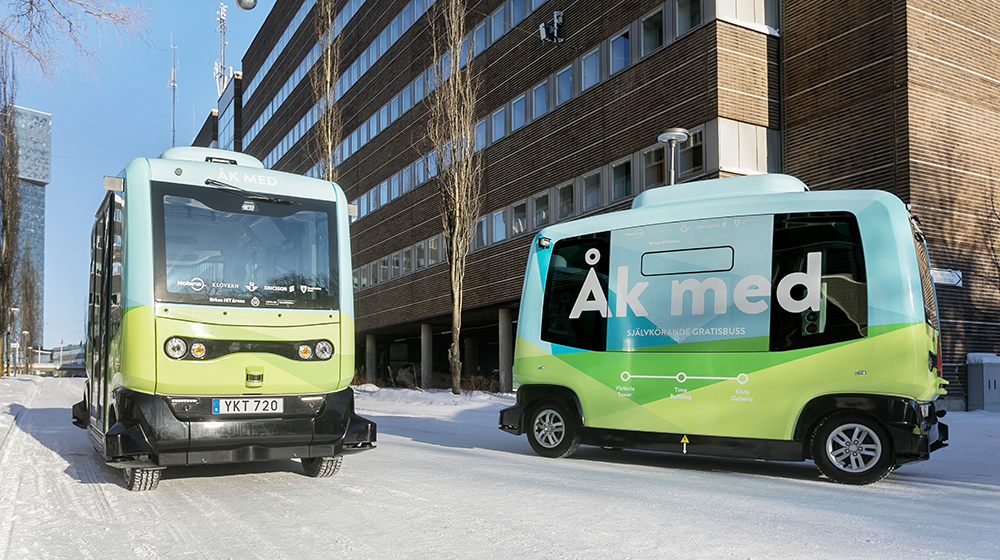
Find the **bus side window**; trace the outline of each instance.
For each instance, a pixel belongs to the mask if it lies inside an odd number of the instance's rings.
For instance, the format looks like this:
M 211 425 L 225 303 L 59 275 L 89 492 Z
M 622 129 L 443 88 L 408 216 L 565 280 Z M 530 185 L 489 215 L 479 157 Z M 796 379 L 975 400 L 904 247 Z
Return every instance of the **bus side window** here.
M 610 232 L 596 234 L 561 240 L 554 245 L 549 263 L 543 306 L 541 339 L 548 342 L 589 350 L 604 351 L 606 346 L 607 314 L 592 310 L 583 311 L 578 318 L 571 319 L 570 314 L 592 269 L 597 276 L 605 303 L 608 291 L 608 274 L 610 258 Z M 598 299 L 585 294 L 590 300 Z
M 819 213 L 787 214 L 775 215 L 774 222 L 772 273 L 772 302 L 777 302 L 776 289 L 781 279 L 791 273 L 806 272 L 807 254 L 818 252 L 822 254 L 820 310 L 811 309 L 796 313 L 789 312 L 776 304 L 771 308 L 770 351 L 781 351 L 812 347 L 867 337 L 867 286 L 862 243 L 856 216 L 847 212 L 824 212 Z M 806 297 L 806 287 L 798 284 L 791 292 L 792 299 L 801 300 Z

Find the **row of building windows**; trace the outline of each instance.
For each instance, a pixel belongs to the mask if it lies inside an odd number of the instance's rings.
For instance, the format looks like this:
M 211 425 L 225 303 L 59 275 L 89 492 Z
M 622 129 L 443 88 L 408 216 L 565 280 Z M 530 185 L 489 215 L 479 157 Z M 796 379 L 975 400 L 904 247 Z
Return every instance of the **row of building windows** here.
M 243 145 L 247 147 L 295 88 L 306 76 L 321 54 L 323 45 L 327 42 L 325 36 L 314 45 L 257 118 L 244 134 Z M 315 2 L 315 0 L 306 0 L 300 8 L 258 72 L 248 86 L 245 97 L 249 99 L 261 79 L 267 72 Z M 335 36 L 340 34 L 344 27 L 362 6 L 365 0 L 350 0 L 334 19 L 333 29 L 327 31 Z M 424 0 L 413 0 L 421 2 Z
M 608 164 L 483 216 L 477 220 L 470 250 L 475 251 L 559 222 L 577 218 L 622 201 L 637 194 L 636 189 L 645 190 L 665 185 L 667 181 L 665 149 L 662 145 L 655 145 L 639 151 L 623 159 Z M 384 282 L 398 278 L 445 260 L 443 254 L 439 255 L 440 239 L 439 235 L 383 257 L 354 270 L 354 286 L 356 291 Z M 692 130 L 688 141 L 679 146 L 676 163 L 682 180 L 704 172 L 704 126 Z M 383 199 L 392 200 L 393 187 L 384 183 L 360 197 L 359 215 L 376 210 Z M 633 176 L 641 177 L 641 181 L 634 186 Z
M 337 146 L 335 158 L 337 164 L 347 159 L 426 96 L 434 87 L 434 68 L 448 68 L 447 53 L 438 63 L 427 68 L 356 129 L 345 136 L 343 141 Z M 420 16 L 433 4 L 434 0 L 413 0 L 399 13 L 379 36 L 345 72 L 337 83 L 336 100 L 353 86 Z M 507 0 L 466 36 L 462 44 L 468 46 L 470 40 L 474 42 L 474 56 L 493 43 L 542 4 L 544 0 Z M 271 167 L 284 156 L 315 122 L 318 117 L 318 104 L 300 120 L 299 126 L 294 127 L 263 160 L 265 166 Z M 267 121 L 263 116 L 251 128 L 251 133 L 244 140 L 245 146 Z M 277 109 L 284 97 L 270 103 Z M 305 174 L 313 176 L 318 172 L 316 167 Z M 311 67 L 312 62 L 303 61 L 302 68 Z M 467 47 L 462 47 L 461 52 L 467 52 Z M 464 66 L 464 59 L 459 62 Z
M 569 64 L 505 104 L 477 123 L 476 130 L 476 150 L 482 149 L 498 141 L 627 67 L 635 60 L 650 55 L 666 43 L 666 31 L 663 24 L 667 5 L 662 5 Z M 345 159 L 399 116 L 398 108 L 410 109 L 408 104 L 417 81 L 421 87 L 426 82 L 422 73 L 418 78 L 371 118 L 368 122 L 347 137 L 337 155 Z M 424 169 L 419 161 L 408 165 L 385 182 L 375 187 L 353 202 L 359 206 L 358 219 L 372 212 L 421 183 L 423 179 L 412 183 L 402 177 L 413 177 L 417 168 Z M 511 8 L 507 2 L 489 17 L 505 23 L 503 10 Z M 676 7 L 685 2 L 697 4 L 699 0 L 673 0 Z M 471 32 L 474 39 L 485 24 L 480 24 Z M 318 177 L 318 164 L 306 174 Z M 631 36 L 639 36 L 638 45 L 630 41 Z M 400 189 L 391 188 L 398 182 Z M 384 113 L 390 120 L 383 120 Z M 491 30 L 490 40 L 494 40 Z
M 426 11 L 433 4 L 435 0 L 410 0 L 367 48 L 363 49 L 357 59 L 342 72 L 335 85 L 335 100 L 339 100 L 399 39 Z M 251 127 L 245 139 L 245 144 L 252 140 L 287 97 L 316 61 L 321 54 L 322 40 L 313 47 L 276 97 L 270 102 L 268 107 Z M 265 159 L 265 165 L 269 161 L 275 163 L 303 136 L 292 129 Z M 318 107 L 314 107 L 309 113 L 318 112 Z M 383 128 L 389 123 L 383 120 Z M 315 122 L 314 118 L 309 126 Z M 398 118 L 398 113 L 393 119 Z
M 353 270 L 353 285 L 356 292 L 378 284 L 442 263 L 447 262 L 442 242 L 443 236 L 439 234 L 360 267 Z

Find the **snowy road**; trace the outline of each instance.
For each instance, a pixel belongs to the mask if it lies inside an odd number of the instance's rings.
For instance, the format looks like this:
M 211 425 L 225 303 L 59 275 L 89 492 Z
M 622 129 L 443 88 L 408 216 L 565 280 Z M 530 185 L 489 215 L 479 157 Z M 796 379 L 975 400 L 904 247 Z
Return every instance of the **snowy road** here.
M 511 403 L 513 398 L 394 390 L 358 391 L 358 412 L 378 423 L 379 448 L 347 456 L 339 475 L 319 480 L 304 476 L 297 462 L 167 469 L 155 492 L 126 492 L 118 472 L 99 461 L 83 431 L 71 425 L 69 408 L 82 394 L 82 379 L 17 378 L 0 380 L 0 558 L 601 558 L 866 558 L 1000 558 L 1000 413 L 949 413 L 952 444 L 925 463 L 903 467 L 875 486 L 857 487 L 838 486 L 818 477 L 812 463 L 770 463 L 583 448 L 571 459 L 553 460 L 536 456 L 525 441 L 496 429 L 497 411 Z

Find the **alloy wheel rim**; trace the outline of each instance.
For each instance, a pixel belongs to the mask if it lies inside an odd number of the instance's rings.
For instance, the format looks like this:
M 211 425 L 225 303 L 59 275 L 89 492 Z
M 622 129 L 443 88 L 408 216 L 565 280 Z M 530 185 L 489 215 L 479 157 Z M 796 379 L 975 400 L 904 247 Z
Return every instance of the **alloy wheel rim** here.
M 551 409 L 547 409 L 542 411 L 536 416 L 533 428 L 536 441 L 544 447 L 550 449 L 559 445 L 562 441 L 565 434 L 565 424 L 563 419 L 559 413 Z
M 882 455 L 882 444 L 877 434 L 867 426 L 855 423 L 850 423 L 837 427 L 826 439 L 826 452 L 829 459 L 836 467 L 843 471 L 856 474 L 864 472 L 874 467 Z

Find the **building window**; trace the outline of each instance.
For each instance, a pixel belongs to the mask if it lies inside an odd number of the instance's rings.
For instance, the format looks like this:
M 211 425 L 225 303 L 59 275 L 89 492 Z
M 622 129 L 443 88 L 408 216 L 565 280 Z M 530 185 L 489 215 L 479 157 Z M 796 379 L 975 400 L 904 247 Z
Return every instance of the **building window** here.
M 388 194 L 389 193 L 388 186 L 388 181 L 384 181 L 384 182 L 380 184 L 379 191 L 380 191 L 379 202 L 380 206 L 384 205 L 389 201 Z
M 376 113 L 369 119 L 368 124 L 372 138 L 380 132 L 379 125 L 378 113 Z
M 643 166 L 644 172 L 643 179 L 643 188 L 647 189 L 665 184 L 664 163 L 664 149 L 661 147 L 643 153 Z
M 413 83 L 414 105 L 418 102 L 423 99 L 425 93 L 424 88 L 424 78 L 422 74 L 414 79 Z
M 532 118 L 536 119 L 545 114 L 548 109 L 547 103 L 548 99 L 547 94 L 547 85 L 545 82 L 534 87 L 532 91 Z
M 600 80 L 599 57 L 599 50 L 596 49 L 590 53 L 583 56 L 582 61 L 582 75 L 581 90 L 585 90 L 597 84 Z
M 401 171 L 402 191 L 404 193 L 408 192 L 413 189 L 412 180 L 412 172 L 409 166 L 408 166 Z
M 415 268 L 418 270 L 424 268 L 426 265 L 426 241 L 420 241 L 415 246 Z
M 402 110 L 404 113 L 410 109 L 413 105 L 412 84 L 408 84 L 403 90 L 402 95 L 402 103 L 403 105 Z
M 559 72 L 556 76 L 556 104 L 559 105 L 569 100 L 572 96 L 572 67 L 570 66 Z
M 473 56 L 479 55 L 486 47 L 486 24 L 485 20 L 473 29 Z
M 611 40 L 610 74 L 613 74 L 627 67 L 630 63 L 629 40 L 628 32 L 618 36 Z
M 558 213 L 558 220 L 562 220 L 572 216 L 574 212 L 574 189 L 573 185 L 567 185 L 557 189 Z
M 546 0 L 531 0 L 532 11 L 533 11 L 539 8 Z
M 659 10 L 653 14 L 643 19 L 641 23 L 641 56 L 646 56 L 663 45 L 663 11 Z
M 549 223 L 549 197 L 547 193 L 534 197 L 534 222 L 533 224 L 535 228 L 541 227 Z
M 523 20 L 525 15 L 524 11 L 525 5 L 525 0 L 512 0 L 511 5 L 511 25 L 512 27 L 517 25 Z
M 359 289 L 366 289 L 369 284 L 369 267 L 370 266 L 366 265 L 360 269 L 360 280 Z
M 678 167 L 680 176 L 688 175 L 703 171 L 704 166 L 703 135 L 702 129 L 691 132 L 687 141 L 680 145 L 678 156 L 679 162 Z
M 491 24 L 491 31 L 492 33 L 491 42 L 495 42 L 505 33 L 504 12 L 504 8 L 502 5 L 490 16 Z
M 353 287 L 354 291 L 358 291 L 360 288 L 360 269 L 355 269 L 353 272 Z
M 358 213 L 359 211 L 359 218 L 365 217 L 368 213 L 368 194 L 366 193 L 359 198 L 359 205 L 358 203 L 359 208 Z
M 472 245 L 472 250 L 477 250 L 486 246 L 487 232 L 487 225 L 485 217 L 480 217 L 476 222 L 474 226 L 475 230 Z
M 492 216 L 492 242 L 495 243 L 502 241 L 506 238 L 506 213 L 503 209 L 499 211 L 494 212 Z
M 397 199 L 400 194 L 400 188 L 399 175 L 397 174 L 391 177 L 390 182 L 391 199 Z
M 525 124 L 526 114 L 526 95 L 522 95 L 512 101 L 511 106 L 511 131 L 516 130 Z
M 675 0 L 676 28 L 676 34 L 678 37 L 684 34 L 701 23 L 700 0 Z
M 526 214 L 526 202 L 521 202 L 512 206 L 512 210 L 511 231 L 512 235 L 518 235 L 527 231 Z
M 422 184 L 425 180 L 424 171 L 425 173 L 424 165 L 422 161 L 418 160 L 414 166 L 414 186 Z
M 486 130 L 486 120 L 484 119 L 479 121 L 476 125 L 475 130 L 475 150 L 478 151 L 482 149 L 486 146 L 487 137 Z
M 440 246 L 440 236 L 436 236 L 427 240 L 427 265 L 430 266 L 437 264 L 441 259 L 439 248 Z
M 402 269 L 402 274 L 407 274 L 413 271 L 412 247 L 407 247 L 401 251 Z
M 585 212 L 601 207 L 601 177 L 600 173 L 595 173 L 583 178 L 583 200 Z
M 631 161 L 626 161 L 612 166 L 612 199 L 617 200 L 632 195 L 631 180 Z
M 378 275 L 379 281 L 383 282 L 389 280 L 390 263 L 389 265 L 390 257 L 382 257 L 379 262 L 379 270 Z
M 400 276 L 401 268 L 401 262 L 400 253 L 396 252 L 390 256 L 390 274 L 392 279 L 398 278 Z
M 492 133 L 491 138 L 492 142 L 495 142 L 502 138 L 506 133 L 505 122 L 505 111 L 503 107 L 492 114 Z

